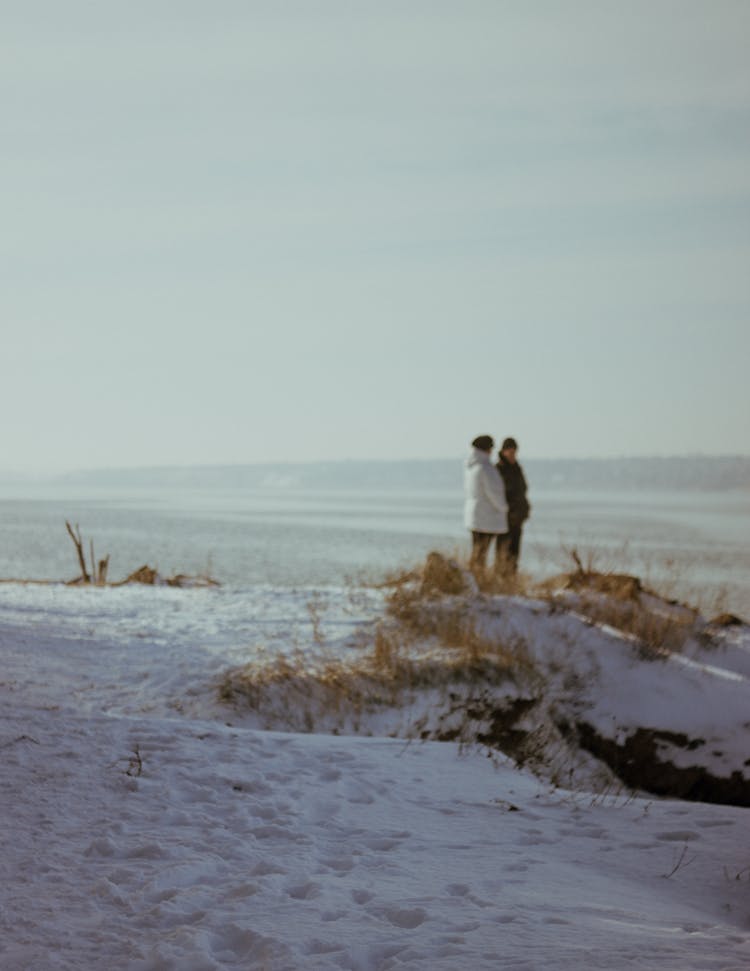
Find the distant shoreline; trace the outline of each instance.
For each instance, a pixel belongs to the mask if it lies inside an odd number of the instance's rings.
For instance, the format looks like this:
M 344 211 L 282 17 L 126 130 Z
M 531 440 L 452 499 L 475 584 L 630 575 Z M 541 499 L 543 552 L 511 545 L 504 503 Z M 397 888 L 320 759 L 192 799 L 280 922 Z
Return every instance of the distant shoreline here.
M 304 463 L 276 463 L 233 465 L 158 466 L 133 468 L 82 470 L 59 475 L 33 476 L 0 473 L 0 485 L 62 487 L 81 485 L 117 488 L 179 487 L 183 488 L 360 489 L 453 489 L 461 487 L 463 458 L 413 460 L 350 460 Z M 666 457 L 529 459 L 522 462 L 531 485 L 538 489 L 667 489 L 707 491 L 750 491 L 750 456 L 695 456 Z

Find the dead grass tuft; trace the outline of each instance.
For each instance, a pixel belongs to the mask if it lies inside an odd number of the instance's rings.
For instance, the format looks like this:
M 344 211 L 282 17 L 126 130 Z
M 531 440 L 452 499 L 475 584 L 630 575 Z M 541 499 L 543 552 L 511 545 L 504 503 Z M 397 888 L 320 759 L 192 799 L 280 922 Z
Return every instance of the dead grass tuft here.
M 695 614 L 687 608 L 675 607 L 645 590 L 637 577 L 621 573 L 599 573 L 574 555 L 575 570 L 543 586 L 531 588 L 526 578 L 491 575 L 477 577 L 460 558 L 432 552 L 421 567 L 388 578 L 383 584 L 385 612 L 377 622 L 361 629 L 345 650 L 329 648 L 323 636 L 322 615 L 325 604 L 315 598 L 308 603 L 312 635 L 308 650 L 261 659 L 227 675 L 218 692 L 223 701 L 255 713 L 263 727 L 300 731 L 358 732 L 370 729 L 404 738 L 454 740 L 463 745 L 479 745 L 508 754 L 518 762 L 547 769 L 562 779 L 574 761 L 575 741 L 568 738 L 545 701 L 550 670 L 543 674 L 533 661 L 527 644 L 521 639 L 498 641 L 494 619 L 503 606 L 486 599 L 494 594 L 515 595 L 521 593 L 549 600 L 551 610 L 575 610 L 593 623 L 609 626 L 632 638 L 642 659 L 653 660 L 681 650 L 695 629 Z
M 646 660 L 657 660 L 682 651 L 693 630 L 693 622 L 681 615 L 656 613 L 645 608 L 637 601 L 626 601 L 585 595 L 580 601 L 578 610 L 594 623 L 609 626 L 637 640 L 639 658 Z
M 389 581 L 385 616 L 371 628 L 367 640 L 352 644 L 352 654 L 331 654 L 325 646 L 317 624 L 313 623 L 314 650 L 254 662 L 228 675 L 218 689 L 221 700 L 262 713 L 278 712 L 289 726 L 301 730 L 311 730 L 309 726 L 333 718 L 340 727 L 357 722 L 362 714 L 386 707 L 401 708 L 418 692 L 437 691 L 447 697 L 456 687 L 483 688 L 504 683 L 529 685 L 534 679 L 534 668 L 524 642 L 502 643 L 484 633 L 471 608 L 473 600 L 456 591 L 476 590 L 470 575 L 455 562 L 433 552 L 422 569 Z
M 466 572 L 455 559 L 449 559 L 440 553 L 433 551 L 428 554 L 420 578 L 420 595 L 435 594 L 458 595 L 470 592 L 472 587 Z
M 573 548 L 565 552 L 573 561 L 576 569 L 570 573 L 548 579 L 537 588 L 538 594 L 554 603 L 564 591 L 575 595 L 575 610 L 593 623 L 608 626 L 632 638 L 637 642 L 639 655 L 643 660 L 655 660 L 682 651 L 692 633 L 698 614 L 693 609 L 664 598 L 645 588 L 637 576 L 614 572 L 598 572 L 593 567 L 593 556 L 589 554 L 585 567 L 577 550 Z

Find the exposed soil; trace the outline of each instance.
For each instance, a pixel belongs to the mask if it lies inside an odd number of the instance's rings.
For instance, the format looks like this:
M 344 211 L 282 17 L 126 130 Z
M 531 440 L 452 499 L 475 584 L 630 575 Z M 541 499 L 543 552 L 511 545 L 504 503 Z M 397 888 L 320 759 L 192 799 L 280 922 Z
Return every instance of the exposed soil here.
M 661 756 L 659 743 L 665 742 L 688 751 L 693 751 L 705 744 L 703 739 L 691 739 L 682 734 L 639 727 L 622 745 L 601 735 L 587 722 L 578 722 L 576 726 L 580 746 L 608 765 L 628 786 L 658 795 L 705 802 L 750 807 L 750 780 L 737 770 L 728 778 L 714 776 L 702 766 L 680 768 Z

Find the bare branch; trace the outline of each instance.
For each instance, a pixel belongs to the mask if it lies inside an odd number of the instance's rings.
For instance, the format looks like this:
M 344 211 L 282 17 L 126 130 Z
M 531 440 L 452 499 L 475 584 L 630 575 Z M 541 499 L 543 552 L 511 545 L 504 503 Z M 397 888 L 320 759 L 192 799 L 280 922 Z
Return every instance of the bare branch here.
M 692 863 L 697 858 L 693 855 L 690 859 L 685 860 L 688 850 L 688 843 L 686 842 L 683 847 L 681 852 L 670 872 L 662 875 L 664 878 L 668 879 L 674 875 L 679 869 L 686 867 Z
M 91 578 L 87 570 L 85 560 L 79 526 L 77 523 L 75 533 L 69 521 L 66 520 L 65 523 L 67 530 L 76 548 L 82 579 L 87 583 L 91 583 Z
M 133 777 L 138 777 L 141 775 L 143 766 L 142 759 L 137 743 L 133 751 L 133 755 L 130 757 L 128 769 L 126 770 L 126 774 Z

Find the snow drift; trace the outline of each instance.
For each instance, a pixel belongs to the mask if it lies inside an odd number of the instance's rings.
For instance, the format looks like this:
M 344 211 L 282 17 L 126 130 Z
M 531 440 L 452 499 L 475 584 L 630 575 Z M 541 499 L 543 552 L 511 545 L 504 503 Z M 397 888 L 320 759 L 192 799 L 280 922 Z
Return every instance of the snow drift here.
M 384 601 L 384 615 L 370 630 L 321 649 L 270 659 L 261 657 L 224 677 L 221 696 L 258 726 L 299 731 L 321 731 L 462 742 L 500 751 L 555 783 L 573 787 L 612 787 L 616 780 L 632 789 L 689 799 L 750 807 L 750 628 L 734 617 L 710 623 L 693 611 L 642 590 L 636 578 L 582 573 L 547 582 L 544 599 L 482 593 L 469 573 L 434 553 L 424 568 L 399 581 Z
M 659 739 L 659 758 L 726 780 L 741 769 L 747 729 L 747 628 L 716 628 L 686 614 L 667 654 L 646 640 L 593 621 L 580 589 L 536 599 L 431 589 L 421 575 L 390 591 L 259 586 L 244 588 L 0 586 L 0 749 L 4 769 L 0 794 L 0 966 L 6 971 L 230 971 L 415 971 L 658 968 L 662 971 L 738 971 L 749 963 L 750 813 L 742 808 L 632 794 L 607 765 L 583 747 L 583 723 L 617 746 L 645 727 L 688 737 L 693 748 Z M 304 726 L 304 733 L 257 730 L 267 720 Z M 256 704 L 247 693 L 250 660 L 256 667 Z

